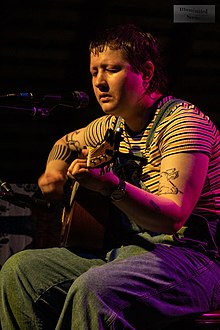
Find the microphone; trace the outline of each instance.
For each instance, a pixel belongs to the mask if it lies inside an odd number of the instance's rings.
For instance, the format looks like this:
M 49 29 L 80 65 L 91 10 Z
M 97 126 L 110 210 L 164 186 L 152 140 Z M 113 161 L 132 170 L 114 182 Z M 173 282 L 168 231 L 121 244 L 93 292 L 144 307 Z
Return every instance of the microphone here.
M 85 92 L 81 91 L 74 91 L 72 92 L 67 92 L 60 95 L 49 94 L 47 95 L 40 96 L 30 92 L 12 93 L 6 94 L 4 95 L 0 95 L 0 103 L 5 101 L 22 101 L 26 102 L 28 101 L 41 107 L 53 107 L 59 105 L 66 107 L 76 108 L 77 109 L 86 107 L 89 103 L 89 97 Z
M 45 95 L 42 100 L 44 105 L 45 104 L 58 105 L 62 105 L 68 107 L 72 107 L 77 109 L 86 107 L 89 103 L 89 97 L 85 92 L 79 91 L 72 91 L 74 92 L 70 92 L 64 93 L 60 95 L 52 95 L 54 94 L 49 95 Z

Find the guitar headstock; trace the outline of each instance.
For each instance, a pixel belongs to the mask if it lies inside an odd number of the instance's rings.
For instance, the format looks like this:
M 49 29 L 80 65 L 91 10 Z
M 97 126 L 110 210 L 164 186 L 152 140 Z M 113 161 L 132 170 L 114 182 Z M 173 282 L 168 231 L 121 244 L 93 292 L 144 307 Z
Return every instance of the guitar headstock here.
M 106 170 L 108 170 L 113 166 L 114 160 L 112 154 L 111 156 L 111 152 L 113 152 L 113 147 L 109 142 L 105 141 L 105 142 L 95 148 L 89 147 L 87 147 L 88 152 L 87 159 L 87 166 L 91 168 L 101 168 L 101 170 L 104 170 L 104 167 L 108 166 Z

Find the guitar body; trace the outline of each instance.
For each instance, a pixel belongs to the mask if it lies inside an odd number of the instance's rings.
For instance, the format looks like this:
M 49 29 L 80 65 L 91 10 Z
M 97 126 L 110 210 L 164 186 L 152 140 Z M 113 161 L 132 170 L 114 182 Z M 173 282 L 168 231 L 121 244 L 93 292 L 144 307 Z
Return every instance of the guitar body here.
M 74 248 L 81 248 L 91 250 L 100 251 L 104 248 L 105 232 L 105 225 L 108 220 L 109 208 L 109 202 L 101 195 L 95 192 L 79 186 L 74 194 L 74 197 L 72 203 L 64 208 L 63 213 L 62 225 L 61 240 L 61 246 L 64 246 Z
M 79 185 L 79 184 L 76 180 L 67 190 L 67 202 L 63 210 L 61 233 L 61 246 L 64 246 L 74 248 L 81 248 L 91 250 L 101 251 L 104 249 L 105 241 L 105 231 L 106 223 L 108 220 L 110 204 L 108 199 L 103 197 L 101 194 L 89 190 Z M 106 170 L 109 166 L 114 164 L 113 156 L 109 155 L 107 151 L 113 151 L 116 144 L 108 140 L 95 148 L 87 147 L 88 152 L 87 159 L 87 166 L 91 168 L 100 168 L 100 176 L 103 170 L 105 166 Z

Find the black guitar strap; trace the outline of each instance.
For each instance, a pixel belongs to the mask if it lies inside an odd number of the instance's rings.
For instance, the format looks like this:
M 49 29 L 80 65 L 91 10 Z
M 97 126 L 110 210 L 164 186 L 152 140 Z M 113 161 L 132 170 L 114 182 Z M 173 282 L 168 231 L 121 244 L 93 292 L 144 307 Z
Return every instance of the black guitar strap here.
M 155 130 L 156 128 L 159 124 L 165 117 L 171 113 L 176 105 L 187 101 L 182 101 L 184 100 L 174 98 L 166 102 L 161 108 L 157 116 L 149 133 L 146 143 L 146 149 L 149 147 L 153 139 Z

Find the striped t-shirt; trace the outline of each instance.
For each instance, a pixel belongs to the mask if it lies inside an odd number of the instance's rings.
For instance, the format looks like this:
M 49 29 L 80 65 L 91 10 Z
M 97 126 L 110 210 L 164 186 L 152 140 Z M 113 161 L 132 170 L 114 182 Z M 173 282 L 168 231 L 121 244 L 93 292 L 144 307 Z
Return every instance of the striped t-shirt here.
M 150 146 L 146 148 L 147 138 L 158 115 L 162 106 L 173 97 L 169 96 L 162 99 L 157 106 L 153 119 L 141 133 L 131 136 L 125 128 L 125 124 L 123 119 L 121 123 L 122 133 L 122 138 L 119 151 L 124 153 L 133 152 L 140 152 L 147 160 L 147 164 L 143 166 L 140 178 L 147 190 L 154 194 L 158 194 L 161 162 L 163 158 L 173 154 L 185 152 L 198 152 L 207 154 L 209 157 L 209 166 L 204 186 L 200 197 L 194 209 L 193 213 L 200 214 L 206 216 L 220 214 L 220 137 L 219 132 L 209 117 L 202 112 L 194 105 L 188 102 L 181 100 L 175 106 L 171 106 L 171 110 L 166 117 L 162 119 L 156 127 L 154 133 Z M 86 146 L 96 147 L 104 141 L 105 135 L 108 128 L 114 129 L 117 119 L 117 117 L 106 115 L 95 120 L 87 126 L 85 133 Z

